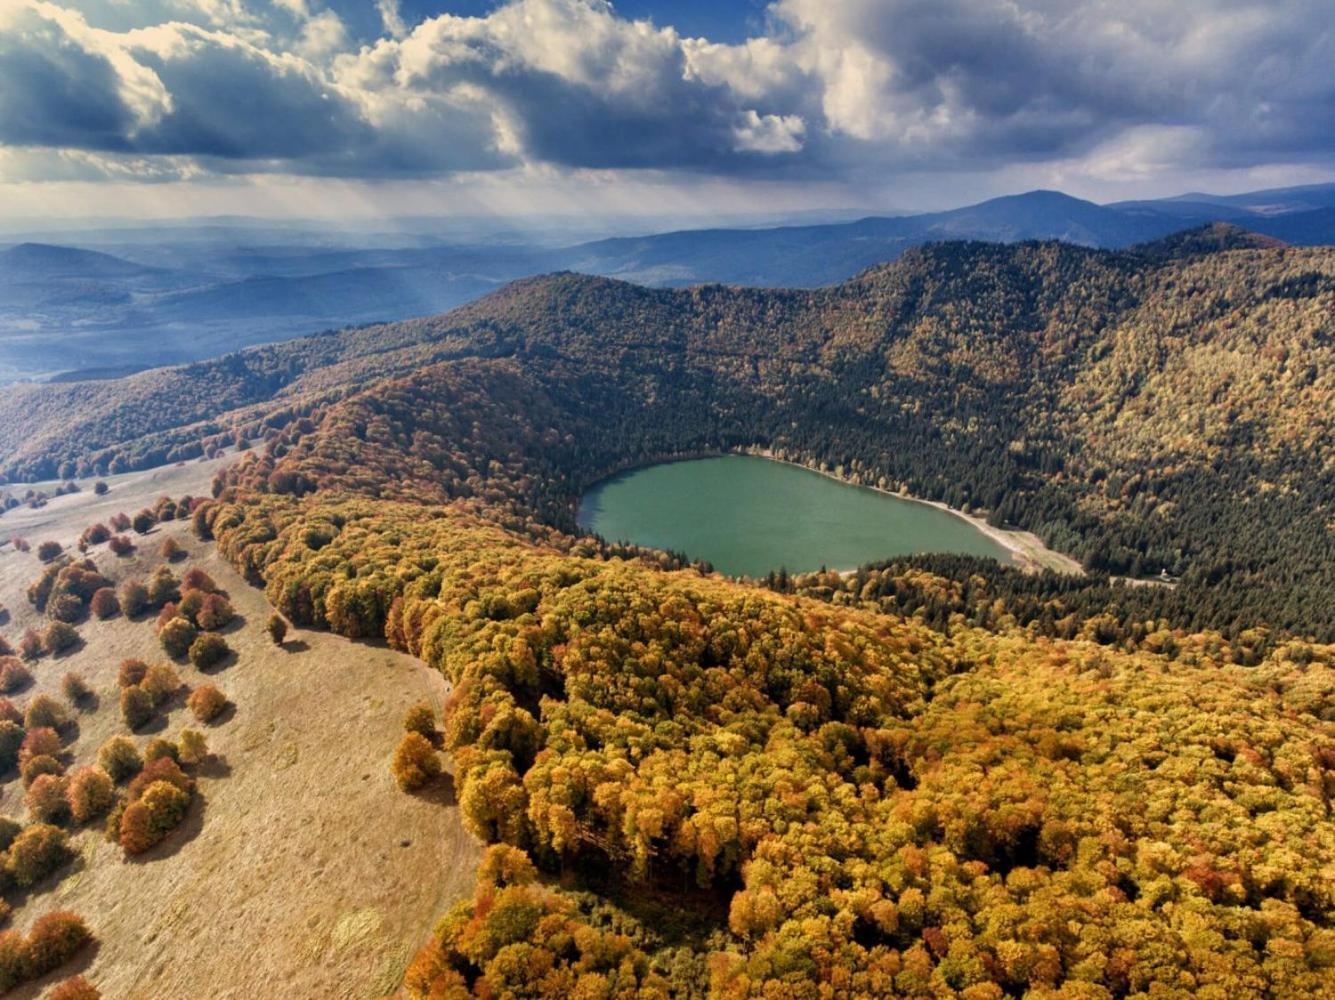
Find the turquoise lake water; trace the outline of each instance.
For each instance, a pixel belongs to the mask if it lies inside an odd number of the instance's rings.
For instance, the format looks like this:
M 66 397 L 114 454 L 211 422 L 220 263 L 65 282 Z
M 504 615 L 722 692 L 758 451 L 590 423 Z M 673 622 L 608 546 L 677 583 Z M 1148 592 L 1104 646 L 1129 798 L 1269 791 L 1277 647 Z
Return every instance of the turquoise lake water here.
M 578 512 L 579 525 L 608 539 L 687 553 L 690 558 L 707 560 L 722 574 L 759 577 L 783 567 L 794 573 L 825 567 L 842 570 L 894 556 L 928 552 L 946 552 L 989 556 L 1009 565 L 1010 552 L 968 522 L 941 509 L 840 482 L 809 470 L 755 456 L 731 455 L 662 464 L 633 470 L 597 484 L 582 498 Z

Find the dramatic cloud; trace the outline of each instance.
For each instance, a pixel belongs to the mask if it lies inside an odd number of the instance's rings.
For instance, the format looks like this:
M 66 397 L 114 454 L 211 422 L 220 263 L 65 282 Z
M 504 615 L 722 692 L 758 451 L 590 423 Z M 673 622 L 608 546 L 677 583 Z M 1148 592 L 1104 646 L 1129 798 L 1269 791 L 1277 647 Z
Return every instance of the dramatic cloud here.
M 474 18 L 444 14 L 411 25 L 397 0 L 354 5 L 323 0 L 277 0 L 261 6 L 240 0 L 5 0 L 0 15 L 0 147 L 62 156 L 83 171 L 122 157 L 127 164 L 159 163 L 146 173 L 281 173 L 386 178 L 519 168 L 675 170 L 722 176 L 855 176 L 891 170 L 947 171 L 1026 163 L 1077 163 L 1121 177 L 1180 166 L 1233 167 L 1280 163 L 1329 164 L 1335 155 L 1335 41 L 1328 0 L 1118 0 L 777 0 L 769 7 L 766 34 L 735 45 L 682 36 L 671 24 L 671 4 L 655 22 L 626 19 L 606 0 L 512 0 Z

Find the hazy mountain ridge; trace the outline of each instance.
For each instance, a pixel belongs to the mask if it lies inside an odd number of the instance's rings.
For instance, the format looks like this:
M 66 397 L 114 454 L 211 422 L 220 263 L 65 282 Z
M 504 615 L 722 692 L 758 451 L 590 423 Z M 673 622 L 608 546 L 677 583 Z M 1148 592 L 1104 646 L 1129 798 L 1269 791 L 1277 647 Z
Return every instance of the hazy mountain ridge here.
M 1102 206 L 1047 190 L 1006 197 L 959 209 L 914 216 L 870 217 L 852 222 L 757 229 L 694 230 L 601 240 L 560 249 L 499 245 L 376 247 L 368 249 L 276 246 L 181 252 L 184 270 L 145 266 L 90 251 L 28 245 L 0 252 L 0 379 L 86 367 L 107 369 L 180 363 L 255 344 L 339 326 L 438 313 L 479 297 L 509 280 L 562 269 L 605 275 L 656 286 L 679 287 L 711 282 L 769 287 L 814 287 L 836 283 L 921 243 L 947 239 L 1017 240 L 1056 239 L 1088 246 L 1122 248 L 1211 221 L 1231 221 L 1296 244 L 1335 242 L 1335 212 L 1326 188 L 1317 187 L 1234 199 L 1149 201 Z

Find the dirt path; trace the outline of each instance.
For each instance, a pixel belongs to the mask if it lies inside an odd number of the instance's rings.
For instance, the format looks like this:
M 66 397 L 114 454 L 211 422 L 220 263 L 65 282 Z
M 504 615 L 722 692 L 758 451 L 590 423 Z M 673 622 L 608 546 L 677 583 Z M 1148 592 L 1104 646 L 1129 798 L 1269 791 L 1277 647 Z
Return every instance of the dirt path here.
M 53 976 L 12 993 L 34 998 L 53 982 L 80 970 L 103 991 L 104 998 L 377 998 L 396 986 L 404 966 L 437 915 L 473 883 L 478 844 L 462 828 L 451 785 L 445 781 L 426 797 L 399 792 L 387 771 L 405 708 L 421 699 L 440 705 L 446 692 L 441 679 L 411 657 L 324 633 L 291 632 L 284 650 L 274 648 L 263 629 L 271 608 L 212 549 L 189 536 L 185 521 L 159 527 L 126 559 L 94 551 L 99 568 L 118 579 L 145 573 L 160 562 L 155 552 L 164 537 L 177 537 L 189 557 L 176 570 L 201 565 L 228 594 L 243 620 L 224 631 L 237 656 L 206 677 L 190 665 L 178 666 L 183 682 L 217 684 L 236 705 L 217 726 L 204 727 L 217 760 L 200 770 L 199 798 L 182 828 L 141 858 L 127 862 L 96 828 L 77 833 L 81 859 L 16 909 L 10 925 L 23 928 L 50 909 L 72 909 L 86 919 L 98 938 L 97 948 Z M 60 677 L 74 670 L 95 690 L 100 704 L 77 718 L 78 737 L 71 748 L 71 767 L 93 761 L 98 745 L 124 730 L 117 705 L 116 668 L 122 657 L 162 660 L 150 620 L 83 623 L 83 648 L 34 667 L 35 685 L 14 699 L 22 706 L 36 692 L 59 694 Z M 113 479 L 111 492 L 102 499 L 88 491 L 0 519 L 0 538 L 13 522 L 34 542 L 49 538 L 72 542 L 87 524 L 122 509 L 133 512 L 166 489 L 205 493 L 213 472 L 206 463 Z M 11 641 L 40 620 L 22 595 L 40 563 L 31 555 L 0 548 L 0 602 L 11 610 L 0 630 Z M 141 747 L 153 734 L 174 738 L 185 725 L 196 725 L 179 698 L 165 723 L 137 735 Z M 14 775 L 0 788 L 0 811 L 22 816 L 22 785 Z

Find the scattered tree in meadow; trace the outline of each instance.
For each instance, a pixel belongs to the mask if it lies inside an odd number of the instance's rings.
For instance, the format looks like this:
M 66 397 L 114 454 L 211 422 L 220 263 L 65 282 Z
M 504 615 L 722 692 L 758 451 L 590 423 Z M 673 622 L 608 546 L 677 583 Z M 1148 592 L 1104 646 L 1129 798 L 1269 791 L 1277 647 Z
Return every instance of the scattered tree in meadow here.
M 173 619 L 179 617 L 183 617 L 193 625 L 193 621 L 186 615 L 179 614 L 179 605 L 175 602 L 168 602 L 159 609 L 155 620 L 154 627 L 155 634 L 160 635 L 165 625 Z
M 81 548 L 104 543 L 110 539 L 112 533 L 106 525 L 100 522 L 86 527 L 80 537 Z
M 73 626 L 62 621 L 53 621 L 47 627 L 42 637 L 42 644 L 45 651 L 54 655 L 65 652 L 73 648 L 79 641 L 79 636 L 77 631 Z
M 0 720 L 9 721 L 21 725 L 23 718 L 23 714 L 8 697 L 0 697 Z
M 20 747 L 24 738 L 24 730 L 20 725 L 9 719 L 0 720 L 0 774 L 6 774 L 18 764 L 18 758 Z
M 179 600 L 180 596 L 180 584 L 166 565 L 158 567 L 150 578 L 148 585 L 149 602 L 156 607 Z
M 195 766 L 201 763 L 208 755 L 207 739 L 203 733 L 195 729 L 183 728 L 177 740 L 177 757 L 180 763 L 190 766 Z
M 91 700 L 92 691 L 82 677 L 73 672 L 67 672 L 63 675 L 61 685 L 63 694 L 70 706 L 77 709 L 86 704 Z
M 63 964 L 93 941 L 93 936 L 82 919 L 75 914 L 65 911 L 53 911 L 38 918 L 30 929 L 26 943 L 26 969 L 29 979 L 40 978 Z
M 231 604 L 223 595 L 214 593 L 205 597 L 196 616 L 196 623 L 199 628 L 206 631 L 215 631 L 226 626 L 235 618 L 235 612 Z
M 151 511 L 147 510 L 141 510 L 135 514 L 131 520 L 131 526 L 137 534 L 144 535 L 151 531 L 156 521 Z
M 128 658 L 121 661 L 118 667 L 117 679 L 118 685 L 122 688 L 139 685 L 144 679 L 148 670 L 148 664 L 140 659 Z
M 29 701 L 24 714 L 24 725 L 31 733 L 41 727 L 48 727 L 54 731 L 65 725 L 69 719 L 68 711 L 58 700 L 47 694 L 38 694 Z
M 183 557 L 184 551 L 178 541 L 175 538 L 169 537 L 164 539 L 159 548 L 158 552 L 160 557 L 170 562 L 174 562 Z
M 148 590 L 141 582 L 134 580 L 128 580 L 122 586 L 120 592 L 120 608 L 128 618 L 135 618 L 142 614 L 150 606 Z
M 24 633 L 20 640 L 19 651 L 23 659 L 31 661 L 40 657 L 44 650 L 44 646 L 41 635 L 30 627 Z
M 410 707 L 407 711 L 403 720 L 403 728 L 408 732 L 415 732 L 430 740 L 436 735 L 435 715 L 431 707 L 427 702 L 420 702 Z
M 18 835 L 5 854 L 4 865 L 15 884 L 22 888 L 27 888 L 41 881 L 72 858 L 66 834 L 55 826 L 43 823 L 34 823 L 27 826 Z
M 59 735 L 55 728 L 48 726 L 37 726 L 33 727 L 25 727 L 25 734 L 21 742 L 18 758 L 21 765 L 36 757 L 45 756 L 56 758 L 63 752 L 63 744 Z
M 151 738 L 144 749 L 144 761 L 146 766 L 151 765 L 161 759 L 169 759 L 179 764 L 179 752 L 175 743 L 162 737 Z
M 36 551 L 39 560 L 45 563 L 49 563 L 62 553 L 63 548 L 58 542 L 51 540 L 40 542 Z
M 107 740 L 98 750 L 98 765 L 117 783 L 124 782 L 139 773 L 143 766 L 143 760 L 133 741 L 124 735 L 116 735 Z
M 70 775 L 67 792 L 67 800 L 71 816 L 76 823 L 82 824 L 105 814 L 115 802 L 115 785 L 110 775 L 101 766 L 85 766 L 75 771 Z
M 75 976 L 58 984 L 50 994 L 50 1000 L 101 1000 L 101 993 L 87 980 L 82 976 Z
M 0 992 L 8 992 L 28 979 L 28 957 L 26 941 L 22 934 L 12 928 L 0 932 Z
M 65 776 L 54 774 L 43 774 L 36 777 L 28 787 L 23 801 L 30 814 L 36 821 L 58 825 L 63 824 L 69 818 L 70 810 L 67 795 L 69 782 Z
M 391 765 L 391 771 L 400 788 L 406 791 L 419 789 L 437 778 L 441 772 L 441 765 L 435 749 L 427 738 L 418 732 L 406 732 L 394 753 Z
M 181 582 L 181 591 L 197 590 L 206 594 L 215 593 L 218 588 L 208 573 L 200 567 L 194 567 L 186 572 Z
M 288 624 L 284 618 L 278 613 L 274 613 L 269 618 L 266 627 L 268 633 L 274 645 L 281 647 L 284 642 L 288 629 Z
M 114 536 L 109 540 L 108 545 L 109 550 L 115 555 L 119 557 L 123 557 L 128 555 L 133 551 L 135 547 L 132 539 L 122 533 Z
M 109 491 L 109 486 L 104 480 L 98 480 L 94 486 L 94 493 L 98 496 L 105 496 Z
M 140 686 L 122 688 L 119 701 L 121 713 L 128 727 L 133 731 L 143 727 L 154 717 L 154 703 L 152 697 Z
M 228 703 L 227 697 L 215 686 L 211 684 L 204 684 L 197 687 L 192 691 L 187 700 L 188 707 L 198 721 L 202 723 L 209 723 L 218 717 L 224 710 Z
M 84 610 L 84 603 L 76 594 L 62 593 L 53 596 L 46 604 L 46 614 L 55 621 L 73 625 L 82 617 Z
M 178 616 L 171 619 L 163 625 L 158 634 L 159 641 L 168 655 L 174 658 L 179 658 L 186 655 L 195 641 L 197 635 L 196 630 L 187 619 Z
M 113 589 L 109 587 L 103 587 L 94 592 L 89 605 L 91 612 L 98 618 L 104 620 L 112 617 L 120 611 L 120 604 Z
M 204 632 L 197 637 L 189 647 L 189 659 L 196 668 L 203 670 L 210 669 L 223 661 L 231 651 L 223 637 L 213 632 Z
M 0 691 L 9 694 L 26 688 L 32 681 L 31 673 L 18 659 L 11 657 L 5 657 L 0 662 Z
M 64 774 L 64 766 L 56 756 L 42 754 L 31 756 L 21 762 L 19 770 L 21 781 L 26 790 L 40 777 L 53 775 L 58 776 Z
M 147 850 L 161 841 L 182 822 L 189 807 L 190 795 L 166 780 L 153 782 L 147 786 L 139 797 L 127 805 L 120 819 L 120 844 L 127 854 L 137 854 Z
M 161 662 L 149 667 L 139 685 L 151 698 L 155 707 L 161 707 L 178 691 L 181 685 L 180 677 L 174 666 L 169 663 Z
M 136 801 L 146 788 L 157 782 L 166 782 L 186 793 L 192 793 L 195 783 L 179 766 L 171 756 L 162 756 L 150 762 L 146 762 L 141 772 L 129 782 L 126 792 L 128 801 Z

